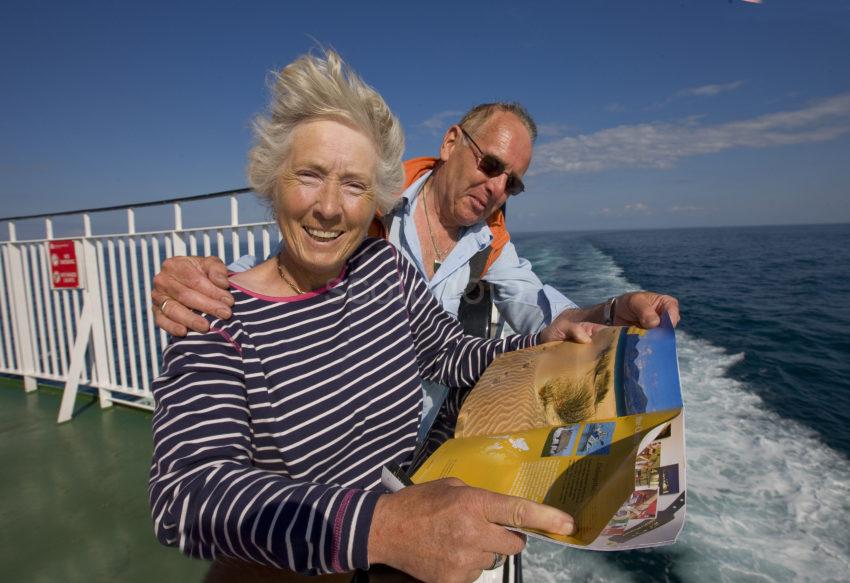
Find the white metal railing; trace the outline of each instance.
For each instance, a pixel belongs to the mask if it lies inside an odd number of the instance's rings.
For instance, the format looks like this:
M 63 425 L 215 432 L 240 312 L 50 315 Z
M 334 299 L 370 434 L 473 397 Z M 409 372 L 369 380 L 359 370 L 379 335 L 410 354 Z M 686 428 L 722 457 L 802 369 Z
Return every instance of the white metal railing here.
M 57 215 L 37 217 L 44 221 L 44 238 L 18 240 L 16 222 L 35 217 L 15 217 L 8 220 L 8 240 L 0 243 L 0 372 L 23 376 L 26 390 L 36 390 L 36 378 L 66 383 L 59 421 L 70 419 L 78 383 L 98 389 L 101 406 L 106 407 L 115 402 L 152 410 L 151 380 L 160 372 L 160 355 L 167 342 L 166 334 L 155 328 L 150 301 L 151 282 L 164 260 L 174 255 L 216 255 L 228 264 L 243 254 L 267 256 L 281 236 L 274 222 L 239 223 L 239 198 L 250 191 L 242 190 L 105 209 L 91 209 L 67 214 L 81 215 L 83 222 L 83 235 L 71 238 L 81 243 L 84 290 L 52 290 L 50 265 L 47 246 L 54 238 L 53 221 Z M 189 200 L 229 197 L 228 220 L 222 224 L 191 228 L 183 228 L 183 205 Z M 170 229 L 142 232 L 136 231 L 136 211 L 140 206 L 172 205 L 173 224 Z M 120 210 L 126 212 L 126 232 L 106 235 L 92 235 L 91 218 L 92 213 Z

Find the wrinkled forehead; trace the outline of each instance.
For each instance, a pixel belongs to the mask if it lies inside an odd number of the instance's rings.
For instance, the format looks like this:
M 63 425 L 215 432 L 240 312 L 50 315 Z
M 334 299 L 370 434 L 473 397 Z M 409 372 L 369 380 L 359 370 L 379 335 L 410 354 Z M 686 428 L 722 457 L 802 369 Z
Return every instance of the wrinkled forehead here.
M 375 172 L 378 154 L 376 145 L 370 136 L 354 124 L 332 118 L 317 118 L 297 124 L 290 133 L 288 149 L 285 160 L 291 164 L 300 164 L 323 165 L 329 167 L 351 167 L 358 168 L 366 172 Z
M 519 118 L 510 112 L 497 112 L 491 116 L 478 128 L 470 133 L 475 141 L 485 154 L 492 154 L 502 160 L 507 166 L 510 171 L 523 175 L 530 165 L 532 153 L 532 141 L 528 130 Z

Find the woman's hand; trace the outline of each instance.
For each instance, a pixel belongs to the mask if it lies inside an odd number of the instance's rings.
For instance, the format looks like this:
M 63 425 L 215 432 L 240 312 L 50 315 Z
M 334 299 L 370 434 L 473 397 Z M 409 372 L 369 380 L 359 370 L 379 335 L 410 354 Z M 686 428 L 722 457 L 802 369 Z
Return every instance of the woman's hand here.
M 512 555 L 520 552 L 525 546 L 525 536 L 503 527 L 508 526 L 540 529 L 551 533 L 570 534 L 574 529 L 573 519 L 569 515 L 549 506 L 468 486 L 456 478 L 448 478 L 406 488 L 395 493 L 382 496 L 377 504 L 370 529 L 368 551 L 370 564 L 386 564 L 426 582 L 467 582 L 475 580 L 483 570 L 491 567 L 497 554 Z
M 167 259 L 162 265 L 162 270 L 153 278 L 154 285 L 151 296 L 156 325 L 172 335 L 182 337 L 188 333 L 187 328 L 203 334 L 209 327 L 207 321 L 192 310 L 214 315 L 222 319 L 229 319 L 231 315 L 230 308 L 233 304 L 233 299 L 228 290 L 227 268 L 218 257 L 185 257 L 177 256 Z
M 593 332 L 605 326 L 590 322 L 574 322 L 569 319 L 570 314 L 567 312 L 562 312 L 552 323 L 541 331 L 539 337 L 540 343 L 556 341 L 570 341 L 584 344 L 590 342 Z

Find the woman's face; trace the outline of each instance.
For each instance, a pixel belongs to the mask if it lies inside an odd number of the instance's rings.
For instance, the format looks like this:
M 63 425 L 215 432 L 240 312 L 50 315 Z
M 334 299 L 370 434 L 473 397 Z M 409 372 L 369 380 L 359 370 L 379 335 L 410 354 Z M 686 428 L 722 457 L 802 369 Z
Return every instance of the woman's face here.
M 325 284 L 338 276 L 344 264 L 364 238 L 376 210 L 376 204 L 373 192 L 376 180 L 377 155 L 375 147 L 367 136 L 347 125 L 333 120 L 318 120 L 297 125 L 292 133 L 289 155 L 282 165 L 279 178 L 280 185 L 275 204 L 277 219 L 284 241 L 284 262 L 287 268 L 314 283 L 314 287 Z

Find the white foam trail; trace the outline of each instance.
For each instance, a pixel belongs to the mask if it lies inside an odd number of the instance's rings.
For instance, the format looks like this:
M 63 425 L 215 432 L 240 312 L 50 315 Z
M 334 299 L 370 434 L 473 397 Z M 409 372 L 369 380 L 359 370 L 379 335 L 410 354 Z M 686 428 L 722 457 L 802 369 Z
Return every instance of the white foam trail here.
M 646 581 L 651 564 L 665 571 L 651 578 L 658 580 L 709 581 L 847 581 L 850 577 L 850 543 L 846 521 L 850 518 L 850 460 L 825 445 L 812 430 L 774 413 L 744 384 L 727 376 L 728 369 L 746 356 L 729 354 L 723 349 L 680 331 L 677 335 L 686 412 L 686 434 L 688 453 L 688 513 L 684 531 L 677 543 L 660 551 L 664 558 L 651 556 L 659 551 L 648 551 L 641 562 L 640 571 L 630 570 L 614 556 L 562 548 L 547 542 L 530 541 L 523 572 L 527 581 Z M 592 279 L 591 292 L 601 297 L 634 288 L 611 259 L 594 249 L 581 253 L 590 263 L 578 260 L 576 266 L 595 266 L 598 275 Z
M 731 355 L 707 342 L 681 334 L 680 359 L 687 411 L 686 426 L 689 460 L 689 523 L 682 539 L 689 550 L 706 561 L 701 565 L 690 563 L 689 574 L 700 574 L 731 581 L 745 574 L 758 573 L 772 580 L 847 580 L 850 570 L 850 541 L 847 536 L 847 520 L 850 515 L 850 461 L 824 444 L 812 430 L 776 414 L 742 383 L 726 376 L 728 369 L 745 355 Z

